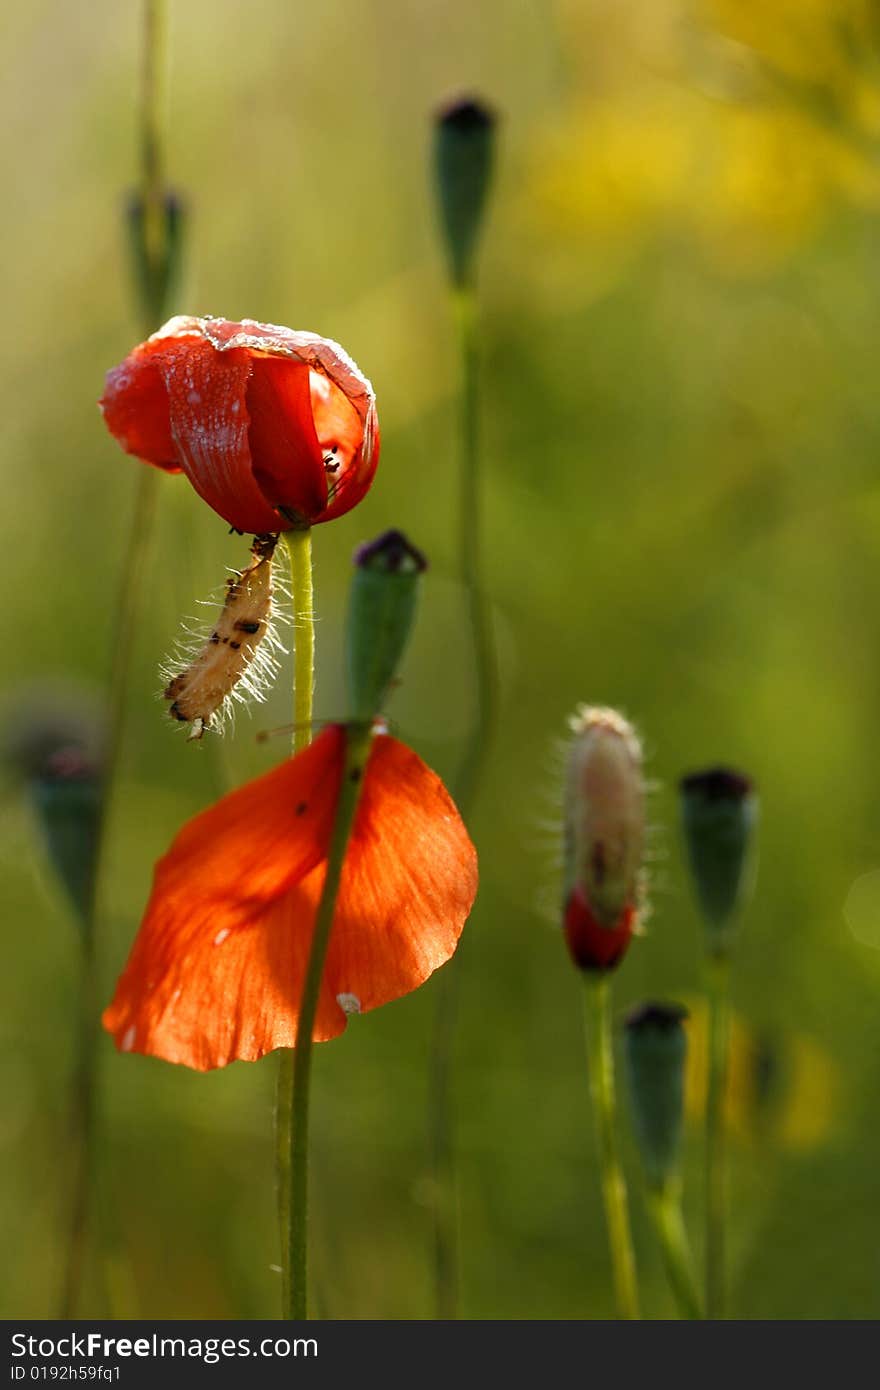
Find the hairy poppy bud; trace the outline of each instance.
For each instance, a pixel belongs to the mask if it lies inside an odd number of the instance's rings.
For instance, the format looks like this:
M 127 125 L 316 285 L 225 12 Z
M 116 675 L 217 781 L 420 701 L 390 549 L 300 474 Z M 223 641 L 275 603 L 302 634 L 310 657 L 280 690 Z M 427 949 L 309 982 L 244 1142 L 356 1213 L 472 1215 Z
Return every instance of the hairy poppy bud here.
M 709 932 L 709 950 L 716 955 L 724 955 L 732 942 L 736 927 L 735 918 L 750 885 L 750 850 L 752 829 L 757 818 L 758 804 L 750 779 L 737 772 L 719 767 L 685 776 L 681 781 L 682 819 L 689 860 L 700 908 Z
M 353 718 L 359 722 L 370 722 L 381 708 L 408 640 L 415 613 L 420 576 L 428 566 L 424 556 L 399 530 L 389 530 L 375 540 L 360 547 L 354 557 L 355 571 L 351 591 L 348 624 L 348 667 Z
M 581 970 L 604 970 L 614 967 L 625 953 L 637 922 L 644 843 L 644 793 L 640 742 L 632 726 L 614 710 L 583 706 L 570 723 L 574 736 L 568 752 L 565 795 L 564 927 L 570 954 Z
M 492 175 L 496 118 L 493 112 L 479 100 L 463 99 L 441 110 L 436 117 L 434 155 L 437 193 L 453 283 L 458 287 L 468 285 L 473 279 L 473 261 Z
M 661 1189 L 677 1171 L 682 1128 L 686 1039 L 683 1023 L 688 1010 L 677 1004 L 646 1003 L 633 1010 L 627 1017 L 625 1027 L 625 1064 L 634 1130 L 648 1185 Z
M 180 268 L 186 209 L 177 195 L 169 190 L 159 201 L 158 206 L 151 206 L 141 193 L 135 193 L 129 200 L 127 210 L 127 225 L 133 277 L 145 319 L 151 326 L 158 326 L 164 317 L 167 304 L 173 296 Z

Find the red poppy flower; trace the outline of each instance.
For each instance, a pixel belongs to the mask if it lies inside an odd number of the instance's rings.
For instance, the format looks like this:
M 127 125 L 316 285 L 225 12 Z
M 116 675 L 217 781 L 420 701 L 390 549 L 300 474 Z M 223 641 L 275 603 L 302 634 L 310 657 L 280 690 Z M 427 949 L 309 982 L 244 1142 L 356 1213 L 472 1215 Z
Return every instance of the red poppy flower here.
M 157 867 L 152 895 L 129 959 L 103 1020 L 120 1050 L 144 1053 L 205 1070 L 296 1044 L 298 1010 L 317 909 L 322 890 L 345 753 L 345 728 L 334 724 L 293 759 L 230 794 L 186 824 Z M 476 853 L 455 807 L 438 777 L 405 745 L 382 733 L 373 739 L 341 880 L 314 1028 L 314 1040 L 330 1039 L 344 1030 L 348 1013 L 367 1011 L 413 990 L 452 955 L 477 890 Z
M 254 322 L 180 316 L 172 319 L 108 373 L 101 405 L 108 428 L 127 452 L 170 472 L 185 472 L 196 491 L 233 527 L 243 532 L 262 534 L 331 520 L 349 510 L 364 496 L 373 479 L 379 455 L 378 426 L 373 388 L 340 346 L 313 334 Z

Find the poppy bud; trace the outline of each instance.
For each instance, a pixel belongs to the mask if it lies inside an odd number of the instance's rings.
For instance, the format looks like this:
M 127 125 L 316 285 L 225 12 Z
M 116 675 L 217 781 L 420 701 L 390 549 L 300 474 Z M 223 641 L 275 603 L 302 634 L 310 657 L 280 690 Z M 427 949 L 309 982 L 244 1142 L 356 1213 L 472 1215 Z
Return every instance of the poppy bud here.
M 78 745 L 61 746 L 47 759 L 43 768 L 30 779 L 29 784 L 32 800 L 51 864 L 66 891 L 82 925 L 86 926 L 90 919 L 98 851 L 103 795 L 103 778 L 95 762 Z
M 127 206 L 127 223 L 132 272 L 144 319 L 153 327 L 164 319 L 166 307 L 173 295 L 180 269 L 186 208 L 174 192 L 169 191 L 161 198 L 157 207 L 153 206 L 139 193 L 133 194 Z
M 351 591 L 348 621 L 348 667 L 353 719 L 357 722 L 370 722 L 381 708 L 408 640 L 415 613 L 420 576 L 428 566 L 424 556 L 399 530 L 389 530 L 357 550 L 354 557 L 355 571 Z
M 436 116 L 434 154 L 436 187 L 453 283 L 460 288 L 471 283 L 473 276 L 473 260 L 493 170 L 496 117 L 492 110 L 478 100 L 462 99 L 440 111 Z
M 675 1175 L 678 1165 L 682 1128 L 685 1063 L 687 1042 L 683 1025 L 688 1010 L 677 1004 L 645 1003 L 628 1014 L 625 1025 L 625 1066 L 635 1136 L 649 1186 L 659 1190 Z
M 750 780 L 740 773 L 719 767 L 688 775 L 681 780 L 682 818 L 690 865 L 700 909 L 709 932 L 709 949 L 713 954 L 724 955 L 731 944 L 735 931 L 735 917 L 750 886 L 750 850 L 751 833 L 757 817 L 758 805 Z
M 568 947 L 576 966 L 586 970 L 605 970 L 614 967 L 624 955 L 637 923 L 644 841 L 644 795 L 641 747 L 633 727 L 614 710 L 583 706 L 570 723 L 574 735 L 568 754 L 565 796 L 564 926 Z

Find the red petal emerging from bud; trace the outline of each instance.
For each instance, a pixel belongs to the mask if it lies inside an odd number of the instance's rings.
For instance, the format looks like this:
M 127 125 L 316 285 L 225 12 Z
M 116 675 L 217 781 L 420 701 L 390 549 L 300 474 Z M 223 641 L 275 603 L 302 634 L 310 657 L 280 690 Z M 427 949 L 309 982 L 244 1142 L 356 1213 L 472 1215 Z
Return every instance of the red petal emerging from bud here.
M 632 937 L 637 916 L 635 908 L 630 906 L 624 908 L 616 924 L 610 927 L 601 924 L 594 915 L 580 888 L 575 888 L 566 904 L 564 926 L 566 941 L 573 961 L 580 969 L 598 971 L 611 969 L 617 965 L 625 953 Z
M 568 752 L 565 803 L 565 868 L 564 901 L 566 937 L 573 960 L 583 969 L 608 969 L 617 964 L 625 952 L 638 919 L 644 847 L 644 795 L 640 744 L 633 728 L 614 710 L 584 706 L 571 721 L 573 737 Z
M 169 471 L 185 471 L 197 492 L 231 525 L 244 532 L 266 533 L 329 520 L 352 508 L 369 489 L 378 461 L 379 438 L 374 396 L 370 384 L 339 346 L 316 335 L 248 321 L 180 317 L 173 319 L 108 374 L 102 406 L 108 427 L 126 451 Z

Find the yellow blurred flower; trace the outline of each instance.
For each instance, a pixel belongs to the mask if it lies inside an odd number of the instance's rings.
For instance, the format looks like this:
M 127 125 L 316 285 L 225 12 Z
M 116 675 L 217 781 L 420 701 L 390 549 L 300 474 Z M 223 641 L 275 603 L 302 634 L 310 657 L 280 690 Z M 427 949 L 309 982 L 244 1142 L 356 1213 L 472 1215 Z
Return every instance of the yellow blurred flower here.
M 743 1144 L 762 1142 L 792 1151 L 807 1151 L 821 1144 L 832 1131 L 838 1107 L 840 1081 L 838 1066 L 816 1041 L 804 1033 L 762 1034 L 737 1013 L 731 1019 L 728 1084 L 725 1102 L 725 1119 L 731 1135 Z M 686 1116 L 692 1123 L 701 1123 L 705 1110 L 707 1075 L 707 1010 L 703 1000 L 689 1005 L 688 1034 L 688 1056 L 685 1099 Z
M 699 27 L 686 0 L 662 0 L 653 25 L 637 26 L 643 5 L 609 8 L 595 0 L 576 13 L 565 10 L 571 41 L 565 50 L 576 85 L 570 103 L 535 140 L 526 192 L 531 219 L 553 250 L 572 246 L 621 268 L 646 242 L 672 231 L 699 248 L 714 267 L 735 275 L 769 271 L 813 234 L 836 206 L 880 207 L 880 178 L 876 157 L 880 140 L 880 63 L 867 0 L 702 0 Z
M 877 31 L 877 21 L 872 16 L 872 0 L 703 0 L 698 9 L 698 17 L 711 27 L 752 50 L 781 74 L 809 83 L 844 89 L 851 79 L 855 57 L 869 53 Z

